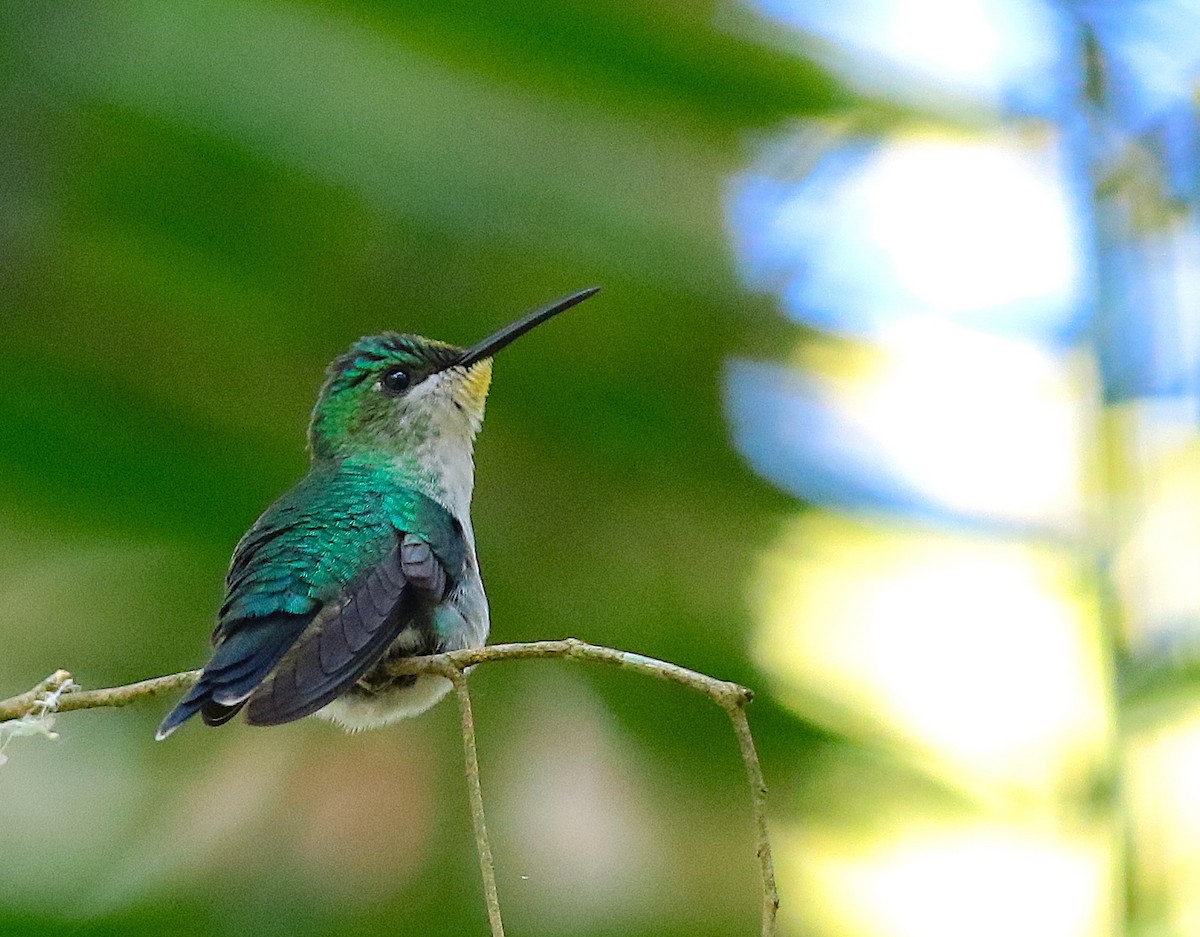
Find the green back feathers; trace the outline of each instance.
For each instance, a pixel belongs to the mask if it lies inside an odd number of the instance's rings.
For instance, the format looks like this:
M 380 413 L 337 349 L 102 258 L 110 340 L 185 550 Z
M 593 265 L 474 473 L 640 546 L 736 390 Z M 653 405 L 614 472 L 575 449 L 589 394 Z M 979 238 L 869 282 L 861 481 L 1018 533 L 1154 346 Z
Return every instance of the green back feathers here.
M 439 503 L 406 485 L 388 468 L 348 461 L 318 465 L 296 486 L 270 507 L 238 544 L 227 580 L 227 600 L 220 612 L 220 621 L 262 617 L 280 612 L 302 615 L 309 613 L 374 567 L 396 546 L 399 531 L 412 531 L 426 540 L 447 571 L 456 579 L 466 559 L 460 524 Z

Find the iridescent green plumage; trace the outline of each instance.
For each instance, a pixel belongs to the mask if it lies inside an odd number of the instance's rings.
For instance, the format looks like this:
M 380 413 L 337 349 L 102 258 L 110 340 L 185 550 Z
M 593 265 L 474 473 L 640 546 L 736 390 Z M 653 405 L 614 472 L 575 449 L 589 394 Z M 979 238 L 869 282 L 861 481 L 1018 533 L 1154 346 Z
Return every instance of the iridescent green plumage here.
M 393 367 L 403 368 L 410 376 L 415 386 L 430 375 L 448 369 L 463 353 L 463 349 L 417 336 L 386 333 L 361 339 L 331 364 L 310 425 L 309 440 L 314 457 L 320 459 L 355 452 L 375 458 L 385 451 L 403 457 L 407 447 L 388 440 L 389 430 L 393 430 L 389 401 L 371 392 L 373 382 L 384 368 Z M 422 411 L 414 414 L 427 427 L 431 414 Z
M 421 532 L 447 570 L 459 571 L 463 561 L 463 547 L 457 523 L 444 507 L 414 489 L 389 465 L 370 465 L 354 458 L 338 462 L 318 464 L 304 479 L 268 509 L 238 545 L 227 581 L 227 599 L 220 613 L 220 621 L 285 612 L 304 615 L 378 563 L 395 544 L 396 536 L 405 531 Z
M 290 721 L 320 709 L 370 670 L 403 628 L 417 628 L 428 651 L 437 650 L 444 636 L 437 634 L 436 606 L 456 587 L 464 572 L 466 556 L 461 525 L 443 506 L 414 488 L 389 465 L 349 459 L 319 462 L 300 483 L 269 508 L 238 545 L 227 580 L 227 595 L 214 636 L 219 646 L 202 679 L 163 724 L 163 735 L 199 710 L 209 724 L 222 724 L 249 702 L 248 722 L 263 724 Z M 428 548 L 442 574 L 413 575 L 398 556 L 406 536 L 415 534 Z M 285 687 L 282 675 L 291 673 L 288 657 L 299 668 L 311 657 L 305 682 L 295 679 Z
M 198 712 L 208 724 L 221 725 L 245 708 L 248 722 L 267 725 L 288 722 L 318 711 L 352 729 L 378 725 L 425 709 L 448 690 L 442 677 L 390 677 L 385 666 L 388 658 L 482 645 L 489 631 L 488 608 L 478 569 L 468 509 L 474 481 L 472 443 L 480 427 L 491 373 L 491 354 L 537 324 L 593 294 L 587 290 L 517 322 L 468 350 L 415 336 L 390 333 L 362 339 L 330 365 L 309 428 L 312 466 L 307 476 L 268 508 L 238 544 L 227 579 L 226 596 L 213 637 L 215 649 L 199 680 L 161 724 L 158 735 L 163 738 Z

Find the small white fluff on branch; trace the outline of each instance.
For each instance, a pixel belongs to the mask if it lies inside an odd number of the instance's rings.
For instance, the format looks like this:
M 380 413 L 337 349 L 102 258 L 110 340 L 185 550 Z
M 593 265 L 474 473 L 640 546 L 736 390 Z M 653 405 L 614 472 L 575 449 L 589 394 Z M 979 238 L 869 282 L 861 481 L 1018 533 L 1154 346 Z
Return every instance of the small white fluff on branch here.
M 762 896 L 761 937 L 774 937 L 779 903 L 766 818 L 766 786 L 744 708 L 754 698 L 750 689 L 649 657 L 570 639 L 493 645 L 430 656 L 397 660 L 389 668 L 393 675 L 432 673 L 445 676 L 453 682 L 459 705 L 470 805 L 492 937 L 504 936 L 483 804 L 471 703 L 465 671 L 479 664 L 508 660 L 565 659 L 602 663 L 676 683 L 706 695 L 729 714 L 747 774 L 755 823 Z M 4 747 L 13 736 L 36 734 L 56 737 L 52 729 L 56 713 L 103 707 L 118 707 L 189 687 L 199 678 L 200 670 L 177 673 L 122 686 L 82 691 L 67 671 L 59 670 L 26 692 L 0 702 L 0 766 L 5 762 Z

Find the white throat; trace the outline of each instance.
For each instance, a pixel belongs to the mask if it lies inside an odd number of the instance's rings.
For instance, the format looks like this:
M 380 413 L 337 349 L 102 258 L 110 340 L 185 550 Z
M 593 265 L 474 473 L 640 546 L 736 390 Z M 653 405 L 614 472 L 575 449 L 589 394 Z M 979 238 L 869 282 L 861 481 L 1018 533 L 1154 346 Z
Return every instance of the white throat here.
M 444 372 L 430 377 L 415 390 L 412 404 L 418 404 L 428 417 L 423 434 L 413 433 L 422 437 L 406 457 L 414 463 L 418 482 L 429 496 L 440 502 L 457 518 L 469 527 L 469 512 L 474 483 L 474 442 L 482 421 L 482 406 L 466 406 L 461 376 L 450 372 Z
M 464 523 L 468 523 L 474 480 L 473 446 L 470 440 L 449 438 L 444 434 L 435 434 L 419 445 L 413 455 L 417 464 L 418 475 L 417 482 L 426 489 L 425 493 L 439 502 L 457 518 Z

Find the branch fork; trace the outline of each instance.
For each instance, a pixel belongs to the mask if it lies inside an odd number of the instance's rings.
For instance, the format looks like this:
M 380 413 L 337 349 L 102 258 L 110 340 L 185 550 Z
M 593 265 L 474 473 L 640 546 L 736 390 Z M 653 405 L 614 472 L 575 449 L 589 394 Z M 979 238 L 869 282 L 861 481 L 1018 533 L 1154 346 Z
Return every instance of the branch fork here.
M 774 937 L 779 903 L 767 826 L 766 786 L 745 711 L 754 694 L 748 688 L 642 655 L 568 638 L 561 640 L 490 645 L 423 657 L 398 659 L 387 666 L 390 675 L 429 674 L 442 675 L 452 682 L 459 708 L 470 809 L 492 937 L 504 936 L 490 843 L 487 832 L 467 671 L 479 664 L 508 660 L 563 659 L 606 664 L 678 684 L 705 695 L 726 711 L 730 719 L 746 770 L 755 822 L 762 895 L 761 937 Z M 199 678 L 200 670 L 186 671 L 116 687 L 82 691 L 67 670 L 58 670 L 25 693 L 0 701 L 0 765 L 4 760 L 3 749 L 8 739 L 17 734 L 44 734 L 52 737 L 53 714 L 93 708 L 118 707 L 191 687 Z

